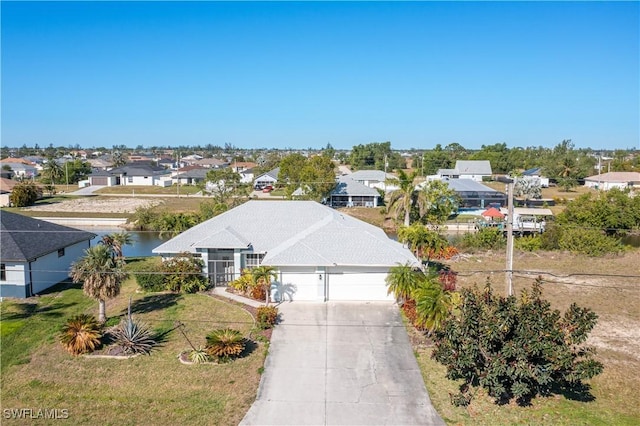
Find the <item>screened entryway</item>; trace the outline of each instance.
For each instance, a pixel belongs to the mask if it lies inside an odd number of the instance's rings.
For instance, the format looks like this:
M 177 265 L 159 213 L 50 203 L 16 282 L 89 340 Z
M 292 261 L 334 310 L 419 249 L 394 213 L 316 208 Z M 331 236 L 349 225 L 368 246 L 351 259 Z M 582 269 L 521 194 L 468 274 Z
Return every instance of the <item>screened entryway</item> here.
M 210 283 L 214 286 L 226 286 L 227 284 L 235 279 L 234 266 L 234 251 L 231 249 L 220 249 L 216 250 L 208 250 L 208 274 Z

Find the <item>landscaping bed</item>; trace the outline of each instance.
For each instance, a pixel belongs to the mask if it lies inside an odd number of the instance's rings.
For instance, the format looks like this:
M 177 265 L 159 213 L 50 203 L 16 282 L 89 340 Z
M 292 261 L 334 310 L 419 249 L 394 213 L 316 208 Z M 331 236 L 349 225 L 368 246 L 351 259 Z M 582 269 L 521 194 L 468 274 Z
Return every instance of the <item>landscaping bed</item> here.
M 176 358 L 177 354 L 190 348 L 188 342 L 175 328 L 177 322 L 184 324 L 187 336 L 194 345 L 204 345 L 206 334 L 217 328 L 232 327 L 248 337 L 256 325 L 249 312 L 242 307 L 204 294 L 137 293 L 134 280 L 130 278 L 123 286 L 120 296 L 107 303 L 107 316 L 124 316 L 131 295 L 133 316 L 149 324 L 160 338 L 150 355 L 124 359 L 111 359 L 92 356 L 73 357 L 58 342 L 58 330 L 68 317 L 80 313 L 97 314 L 97 302 L 83 296 L 79 286 L 69 285 L 55 288 L 48 294 L 25 301 L 4 300 L 0 305 L 2 317 L 2 360 L 1 395 L 3 408 L 67 409 L 71 424 L 200 424 L 237 425 L 254 401 L 266 353 L 266 343 L 253 339 L 255 347 L 243 357 L 209 368 L 205 365 L 182 366 Z M 13 424 L 13 420 L 3 418 L 3 424 Z

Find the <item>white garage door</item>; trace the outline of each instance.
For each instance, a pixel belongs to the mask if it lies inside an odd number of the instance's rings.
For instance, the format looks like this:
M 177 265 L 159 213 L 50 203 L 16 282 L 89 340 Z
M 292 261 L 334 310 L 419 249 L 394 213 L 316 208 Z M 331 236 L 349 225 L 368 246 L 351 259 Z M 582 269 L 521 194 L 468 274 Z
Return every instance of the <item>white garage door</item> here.
M 385 280 L 388 268 L 369 268 L 365 270 L 362 268 L 351 268 L 333 269 L 329 270 L 327 288 L 328 292 L 327 299 L 334 301 L 393 301 L 393 295 L 387 295 L 387 288 Z
M 314 268 L 299 268 L 287 267 L 285 268 L 280 268 L 279 280 L 273 288 L 272 297 L 277 301 L 285 300 L 314 301 L 324 301 L 324 274 L 318 274 Z

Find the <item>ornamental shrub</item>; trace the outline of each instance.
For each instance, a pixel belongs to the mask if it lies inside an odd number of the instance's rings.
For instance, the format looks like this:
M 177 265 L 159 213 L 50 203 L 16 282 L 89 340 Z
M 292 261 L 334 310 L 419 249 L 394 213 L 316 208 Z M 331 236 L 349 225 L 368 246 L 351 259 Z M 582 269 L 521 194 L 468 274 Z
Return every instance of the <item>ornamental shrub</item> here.
M 262 306 L 257 308 L 257 321 L 259 326 L 264 329 L 273 327 L 276 323 L 278 318 L 278 311 L 277 307 L 273 306 Z
M 584 345 L 589 333 L 596 325 L 597 315 L 588 308 L 581 308 L 574 304 L 562 315 L 558 310 L 552 310 L 549 302 L 542 298 L 541 279 L 537 279 L 530 292 L 522 291 L 520 298 L 495 296 L 489 282 L 483 291 L 476 289 L 463 289 L 461 293 L 462 300 L 458 315 L 448 317 L 442 328 L 435 333 L 435 348 L 432 354 L 434 359 L 447 367 L 447 378 L 454 380 L 463 380 L 459 394 L 450 396 L 453 404 L 466 406 L 471 400 L 471 387 L 482 387 L 499 403 L 505 403 L 514 398 L 522 406 L 538 395 L 546 396 L 562 390 L 578 393 L 585 391 L 583 380 L 589 379 L 601 373 L 604 365 L 593 359 L 596 349 Z

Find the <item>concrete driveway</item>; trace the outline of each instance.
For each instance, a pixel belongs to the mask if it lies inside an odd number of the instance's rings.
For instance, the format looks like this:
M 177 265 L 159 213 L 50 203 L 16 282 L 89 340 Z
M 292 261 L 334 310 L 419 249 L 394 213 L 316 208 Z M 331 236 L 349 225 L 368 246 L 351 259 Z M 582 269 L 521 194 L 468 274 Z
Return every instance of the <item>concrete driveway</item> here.
M 378 302 L 366 303 L 316 303 L 294 302 L 279 305 L 282 321 L 274 330 L 268 355 L 256 400 L 242 421 L 243 425 L 445 425 L 432 406 L 397 306 L 391 303 Z

